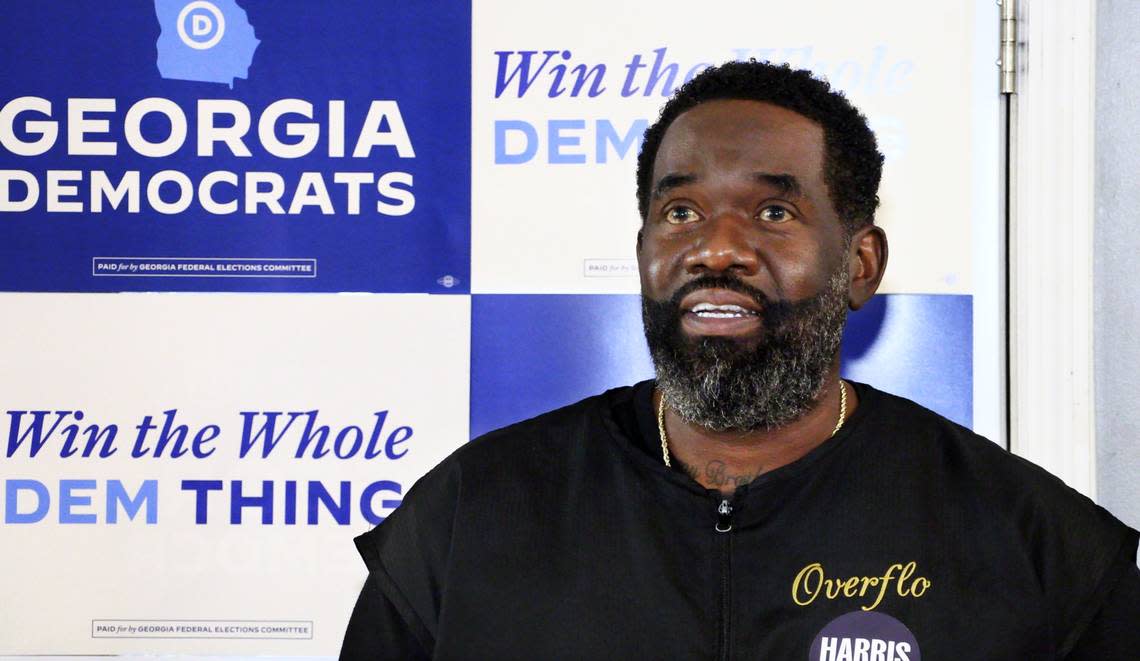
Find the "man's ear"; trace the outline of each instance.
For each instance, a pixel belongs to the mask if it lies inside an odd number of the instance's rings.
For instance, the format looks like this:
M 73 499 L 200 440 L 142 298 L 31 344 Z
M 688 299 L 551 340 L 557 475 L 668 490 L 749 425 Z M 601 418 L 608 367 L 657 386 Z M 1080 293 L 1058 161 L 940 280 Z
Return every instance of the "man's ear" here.
M 641 228 L 639 228 L 636 238 L 636 249 L 639 253 L 642 247 L 644 228 L 644 222 Z
M 858 310 L 871 299 L 877 290 L 884 274 L 888 258 L 888 244 L 886 235 L 882 228 L 869 224 L 856 231 L 850 243 L 848 251 L 850 282 L 849 306 L 851 310 Z

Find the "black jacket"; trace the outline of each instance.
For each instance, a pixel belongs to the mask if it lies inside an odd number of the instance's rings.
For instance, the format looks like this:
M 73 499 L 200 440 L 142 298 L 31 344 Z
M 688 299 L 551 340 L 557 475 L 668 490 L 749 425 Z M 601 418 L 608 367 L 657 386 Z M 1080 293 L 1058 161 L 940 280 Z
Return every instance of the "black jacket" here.
M 758 478 L 726 501 L 660 460 L 649 401 L 652 383 L 616 390 L 486 435 L 461 448 L 416 484 L 395 514 L 356 542 L 370 570 L 346 636 L 341 658 L 542 659 L 819 659 L 823 661 L 1012 660 L 1097 657 L 1104 659 L 1139 658 L 1140 602 L 1127 597 L 1140 583 L 1135 564 L 1137 533 L 1039 468 L 910 401 L 856 383 L 861 405 L 839 433 L 803 458 Z M 1113 593 L 1124 595 L 1108 616 L 1102 613 Z

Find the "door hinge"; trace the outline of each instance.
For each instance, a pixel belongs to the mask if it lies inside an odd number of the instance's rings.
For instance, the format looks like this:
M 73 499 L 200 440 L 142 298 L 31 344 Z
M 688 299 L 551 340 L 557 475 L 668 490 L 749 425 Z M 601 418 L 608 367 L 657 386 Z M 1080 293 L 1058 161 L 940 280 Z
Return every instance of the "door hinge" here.
M 1000 94 L 1017 94 L 1017 53 L 1018 41 L 1017 0 L 996 0 L 1000 8 L 1000 44 L 998 65 L 1000 69 Z

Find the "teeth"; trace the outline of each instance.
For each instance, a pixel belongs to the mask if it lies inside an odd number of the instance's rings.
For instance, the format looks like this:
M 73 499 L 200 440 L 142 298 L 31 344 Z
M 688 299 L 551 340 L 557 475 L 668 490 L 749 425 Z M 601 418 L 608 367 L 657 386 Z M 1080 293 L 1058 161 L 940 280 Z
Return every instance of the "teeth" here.
M 692 311 L 697 313 L 704 312 L 729 312 L 738 313 L 738 315 L 751 315 L 751 311 L 741 308 L 740 305 L 715 305 L 711 303 L 699 303 L 694 305 Z
M 716 305 L 709 303 L 699 303 L 691 309 L 693 313 L 702 318 L 741 318 L 755 314 L 740 306 L 731 304 L 725 305 Z

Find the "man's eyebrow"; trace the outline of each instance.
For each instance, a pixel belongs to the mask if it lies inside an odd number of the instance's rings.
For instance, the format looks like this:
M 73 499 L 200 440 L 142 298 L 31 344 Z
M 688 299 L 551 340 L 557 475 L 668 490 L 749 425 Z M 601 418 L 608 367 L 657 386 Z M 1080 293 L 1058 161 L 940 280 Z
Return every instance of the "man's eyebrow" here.
M 660 178 L 655 185 L 651 194 L 655 198 L 659 197 L 671 189 L 692 183 L 698 180 L 697 175 L 681 173 L 670 173 Z
M 803 197 L 803 190 L 797 178 L 793 175 L 786 173 L 753 172 L 752 178 L 756 181 L 776 188 L 782 196 L 793 198 Z M 652 195 L 655 199 L 672 189 L 693 183 L 700 179 L 697 175 L 686 173 L 669 173 L 659 179 L 653 188 Z
M 753 179 L 759 182 L 765 183 L 778 189 L 781 195 L 790 198 L 798 198 L 803 196 L 803 191 L 801 185 L 794 175 L 783 173 L 779 174 L 760 172 L 754 172 Z

